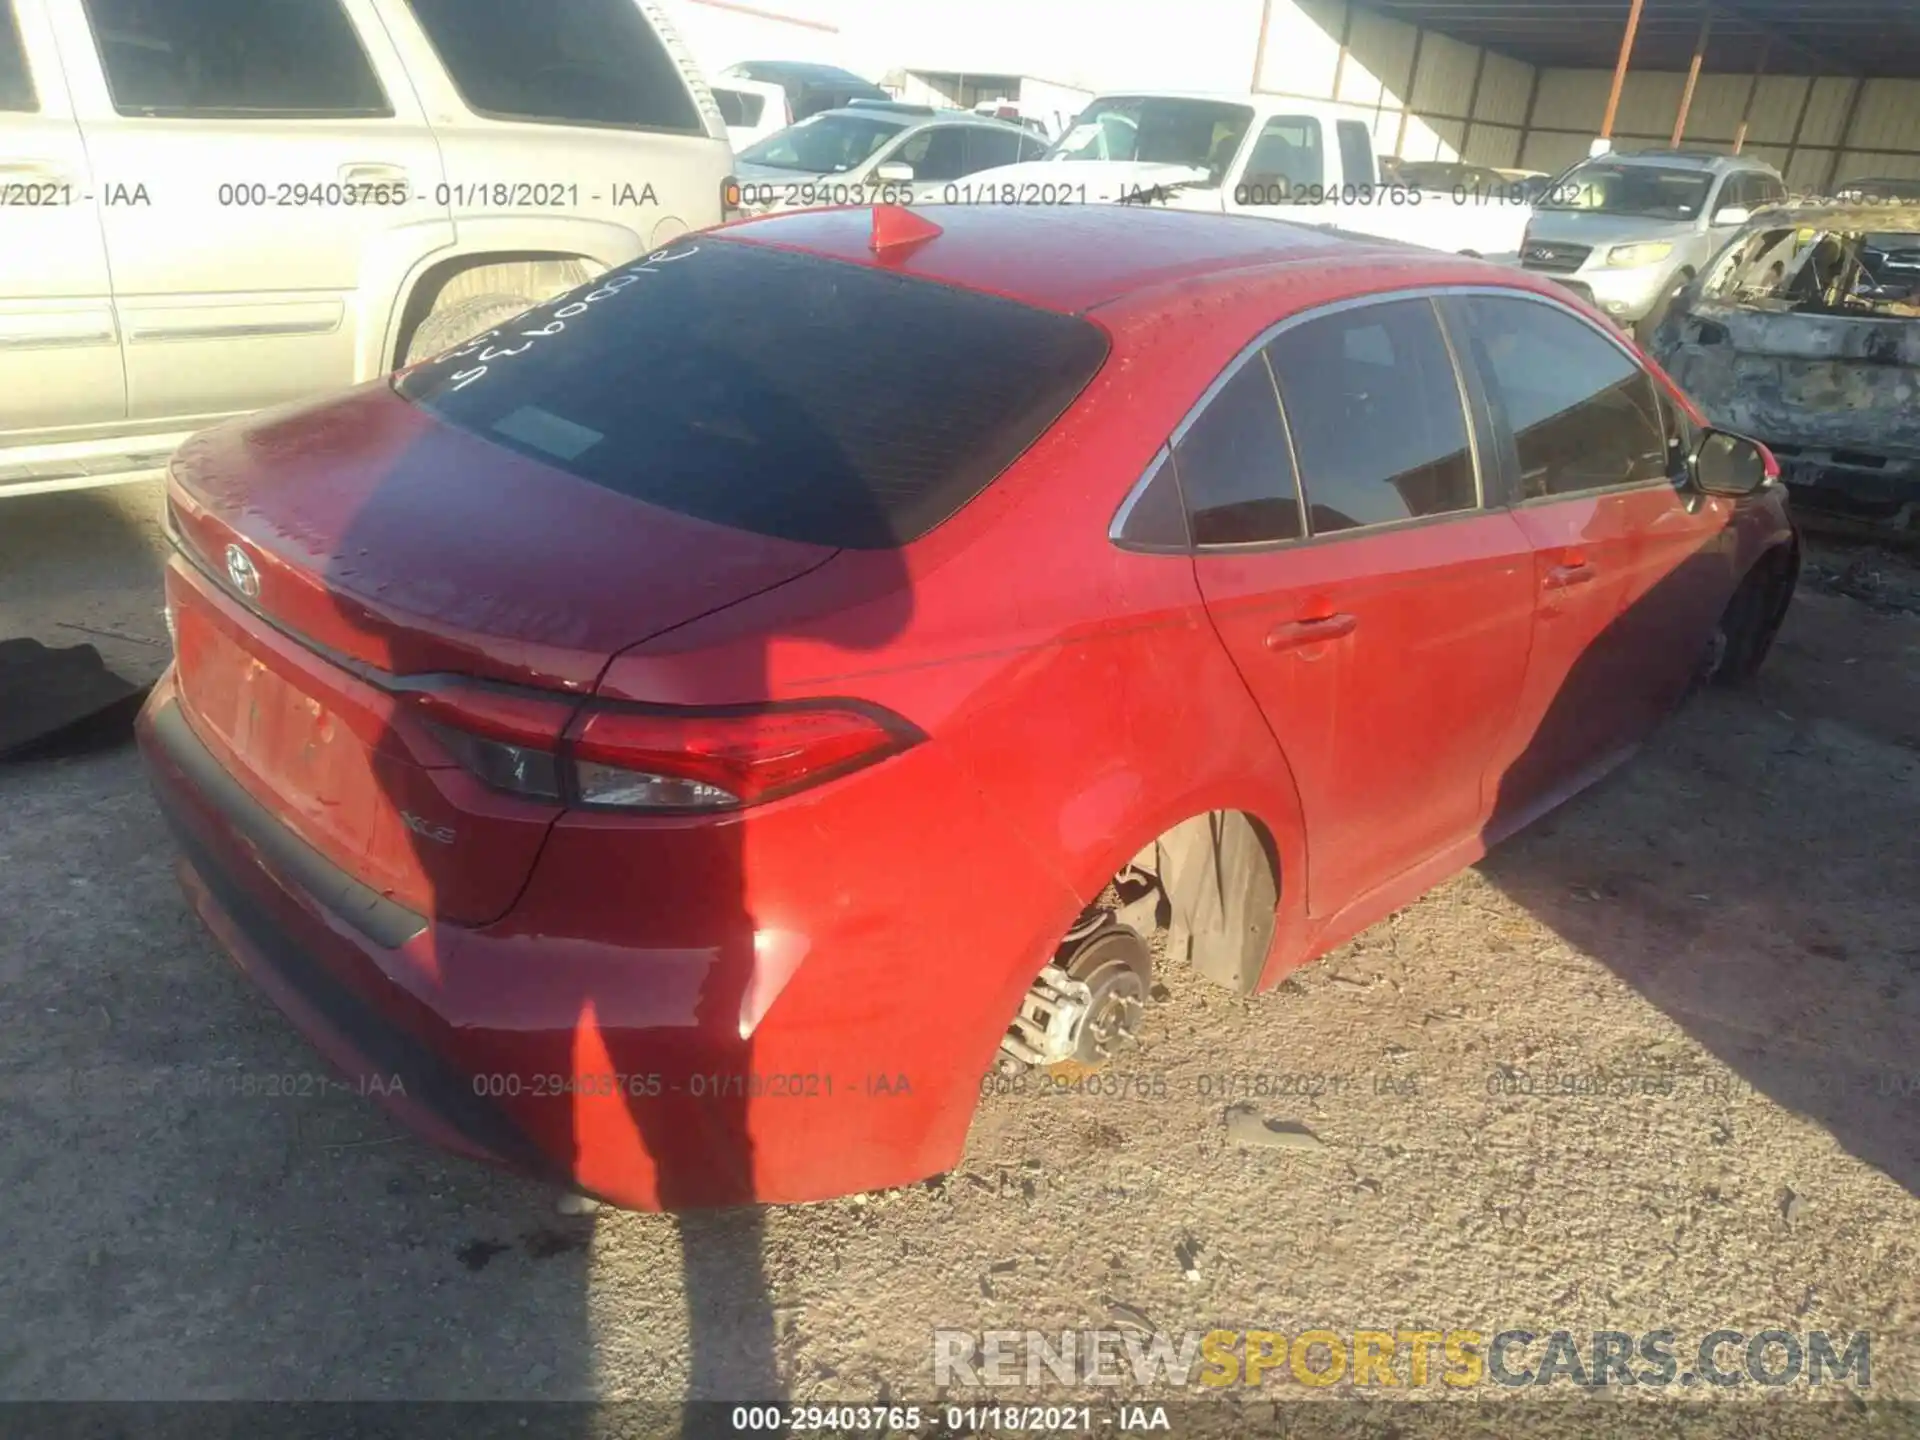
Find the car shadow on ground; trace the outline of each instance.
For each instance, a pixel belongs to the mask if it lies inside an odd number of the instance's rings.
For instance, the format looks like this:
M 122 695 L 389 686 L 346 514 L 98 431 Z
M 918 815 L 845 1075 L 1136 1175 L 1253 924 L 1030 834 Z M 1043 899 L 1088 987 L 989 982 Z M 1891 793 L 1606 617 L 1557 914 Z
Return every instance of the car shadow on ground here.
M 1594 957 L 1673 1022 L 1706 1057 L 1673 1051 L 1612 1056 L 1604 1082 L 1616 1096 L 1652 1089 L 1686 1095 L 1702 1105 L 1708 1144 L 1733 1143 L 1727 1117 L 1740 1097 L 1757 1094 L 1822 1127 L 1848 1152 L 1920 1196 L 1920 751 L 1914 747 L 1911 716 L 1920 712 L 1920 623 L 1803 590 L 1790 611 L 1769 667 L 1744 688 L 1707 687 L 1668 723 L 1659 740 L 1591 791 L 1493 851 L 1479 867 L 1488 880 L 1572 945 Z M 1550 714 L 1537 740 L 1544 745 L 1566 716 Z M 1542 1086 L 1582 1078 L 1540 1076 Z

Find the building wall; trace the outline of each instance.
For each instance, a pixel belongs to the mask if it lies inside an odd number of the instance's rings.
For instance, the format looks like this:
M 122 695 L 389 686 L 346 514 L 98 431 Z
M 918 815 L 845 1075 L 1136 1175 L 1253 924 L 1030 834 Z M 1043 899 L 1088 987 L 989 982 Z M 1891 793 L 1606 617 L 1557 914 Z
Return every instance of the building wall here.
M 1877 79 L 1861 83 L 1848 77 L 1792 75 L 1763 76 L 1755 86 L 1752 75 L 1702 73 L 1690 111 L 1684 143 L 1695 148 L 1730 150 L 1753 93 L 1746 152 L 1780 167 L 1793 187 L 1818 190 L 1836 179 L 1872 174 L 1920 178 L 1920 80 Z M 1584 156 L 1602 121 L 1612 73 L 1603 71 L 1549 70 L 1525 151 L 1528 166 L 1553 171 Z M 1615 128 L 1618 149 L 1664 146 L 1670 142 L 1686 78 L 1681 73 L 1629 72 Z

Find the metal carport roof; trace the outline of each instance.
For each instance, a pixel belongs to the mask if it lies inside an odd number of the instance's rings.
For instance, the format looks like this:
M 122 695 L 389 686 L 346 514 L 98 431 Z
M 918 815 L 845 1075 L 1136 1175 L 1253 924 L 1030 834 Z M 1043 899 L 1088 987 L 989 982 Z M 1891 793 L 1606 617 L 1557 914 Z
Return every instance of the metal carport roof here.
M 1685 71 L 1691 66 L 1706 10 L 1713 10 L 1708 63 L 1715 72 L 1751 71 L 1765 60 L 1770 71 L 1878 77 L 1920 77 L 1920 0 L 1713 0 L 1644 0 L 1630 63 L 1635 70 Z M 1546 68 L 1613 69 L 1633 6 L 1633 0 L 1357 0 L 1363 8 Z

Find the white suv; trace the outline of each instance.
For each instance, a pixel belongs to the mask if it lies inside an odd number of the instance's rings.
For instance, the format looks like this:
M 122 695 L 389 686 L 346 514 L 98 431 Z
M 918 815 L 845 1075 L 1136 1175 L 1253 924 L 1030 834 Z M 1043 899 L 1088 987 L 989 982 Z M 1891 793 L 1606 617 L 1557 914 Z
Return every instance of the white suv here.
M 721 222 L 731 163 L 724 122 L 691 57 L 653 0 L 0 0 L 0 497 L 149 477 L 189 433 L 227 417 L 365 380 L 453 345 L 690 231 Z

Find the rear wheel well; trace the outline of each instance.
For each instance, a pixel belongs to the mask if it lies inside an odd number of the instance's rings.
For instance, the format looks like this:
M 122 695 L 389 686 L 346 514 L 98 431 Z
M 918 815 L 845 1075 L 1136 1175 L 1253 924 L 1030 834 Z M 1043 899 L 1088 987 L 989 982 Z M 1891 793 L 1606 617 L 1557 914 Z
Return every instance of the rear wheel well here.
M 440 262 L 418 278 L 403 305 L 389 368 L 405 365 L 413 339 L 431 314 L 440 309 L 491 293 L 526 298 L 529 307 L 577 285 L 604 268 L 591 258 L 570 252 L 526 251 L 468 255 Z
M 1103 897 L 1120 921 L 1149 936 L 1163 938 L 1168 958 L 1189 963 L 1200 977 L 1241 995 L 1254 992 L 1272 944 L 1282 880 L 1277 845 L 1271 831 L 1256 815 L 1240 810 L 1217 810 L 1193 816 L 1155 837 L 1117 874 Z

